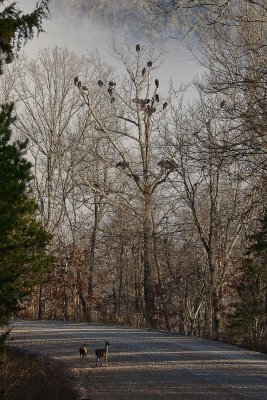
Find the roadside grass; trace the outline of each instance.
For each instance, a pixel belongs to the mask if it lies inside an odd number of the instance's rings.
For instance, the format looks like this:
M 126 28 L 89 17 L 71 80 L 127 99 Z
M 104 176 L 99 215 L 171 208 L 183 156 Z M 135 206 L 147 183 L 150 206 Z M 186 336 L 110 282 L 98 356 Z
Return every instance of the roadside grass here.
M 0 355 L 0 400 L 77 400 L 78 396 L 75 390 L 72 386 L 71 380 L 65 375 L 64 370 L 60 365 L 53 361 L 53 363 L 46 359 L 41 359 L 17 350 L 5 349 Z

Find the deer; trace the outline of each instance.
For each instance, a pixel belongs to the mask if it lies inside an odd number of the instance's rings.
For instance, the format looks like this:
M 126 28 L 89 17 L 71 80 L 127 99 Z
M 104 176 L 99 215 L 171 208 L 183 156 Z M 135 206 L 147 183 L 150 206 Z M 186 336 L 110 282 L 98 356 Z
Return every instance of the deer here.
M 96 368 L 100 362 L 100 358 L 101 360 L 101 366 L 103 366 L 103 359 L 105 356 L 105 363 L 107 364 L 108 349 L 109 349 L 110 344 L 108 340 L 105 340 L 105 348 L 96 349 L 95 352 L 96 358 L 97 356 L 96 363 Z
M 87 344 L 84 344 L 83 346 L 79 348 L 80 357 L 80 361 L 86 363 L 86 358 L 88 353 Z

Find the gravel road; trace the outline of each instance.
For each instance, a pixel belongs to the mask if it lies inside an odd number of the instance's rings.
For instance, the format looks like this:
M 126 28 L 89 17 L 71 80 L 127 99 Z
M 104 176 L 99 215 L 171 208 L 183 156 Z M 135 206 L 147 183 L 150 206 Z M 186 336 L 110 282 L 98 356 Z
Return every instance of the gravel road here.
M 73 384 L 79 388 L 80 398 L 85 400 L 175 400 L 225 400 L 267 400 L 267 356 L 221 343 L 185 336 L 168 333 L 145 330 L 85 323 L 69 323 L 57 321 L 15 321 L 10 343 L 14 346 L 62 361 Z M 94 349 L 103 346 L 105 339 L 109 339 L 111 345 L 107 366 L 95 368 L 95 360 Z M 80 364 L 78 349 L 83 343 L 87 343 L 89 352 L 86 366 Z

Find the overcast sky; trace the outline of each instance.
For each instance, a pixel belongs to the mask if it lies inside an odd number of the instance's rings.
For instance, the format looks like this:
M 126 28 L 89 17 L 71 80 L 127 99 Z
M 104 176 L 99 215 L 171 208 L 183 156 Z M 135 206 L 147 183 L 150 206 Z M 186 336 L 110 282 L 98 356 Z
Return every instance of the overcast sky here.
M 51 19 L 44 22 L 45 32 L 40 34 L 39 38 L 29 42 L 25 48 L 25 52 L 31 56 L 35 56 L 41 48 L 52 48 L 56 46 L 65 47 L 73 51 L 78 55 L 86 55 L 91 51 L 97 49 L 101 56 L 110 64 L 115 64 L 116 62 L 114 58 L 113 43 L 122 43 L 125 37 L 125 32 L 119 30 L 115 30 L 87 18 L 79 18 L 71 16 L 59 15 L 50 5 L 51 15 Z M 161 87 L 167 87 L 171 79 L 177 87 L 181 84 L 188 84 L 197 74 L 201 74 L 201 67 L 194 61 L 192 56 L 182 43 L 174 39 L 170 39 L 161 44 L 160 48 L 166 52 L 163 59 L 163 63 L 160 68 L 157 76 L 161 82 Z M 30 12 L 36 3 L 36 0 L 19 0 L 19 6 L 25 11 Z M 135 39 L 129 30 L 128 36 L 135 47 Z

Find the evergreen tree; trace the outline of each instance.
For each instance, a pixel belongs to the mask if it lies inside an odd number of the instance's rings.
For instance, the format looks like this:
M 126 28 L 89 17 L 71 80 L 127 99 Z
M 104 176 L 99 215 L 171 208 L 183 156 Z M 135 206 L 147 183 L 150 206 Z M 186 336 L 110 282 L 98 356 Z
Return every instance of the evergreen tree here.
M 0 12 L 0 74 L 3 73 L 3 65 L 11 62 L 14 56 L 15 52 L 19 51 L 22 45 L 26 43 L 29 40 L 33 38 L 35 29 L 38 33 L 42 32 L 42 20 L 48 18 L 49 13 L 48 6 L 49 0 L 41 0 L 33 12 L 29 14 L 24 14 L 17 8 L 16 1 L 4 7 L 3 11 Z M 7 2 L 4 0 L 0 0 L 0 6 Z
M 231 321 L 231 329 L 235 334 L 239 336 L 241 342 L 245 342 L 254 350 L 267 349 L 265 341 L 267 337 L 267 212 L 263 218 L 260 229 L 256 234 L 251 237 L 251 244 L 248 250 L 248 257 L 244 260 L 242 273 L 240 282 L 237 286 L 237 291 L 240 297 L 240 304 Z
M 51 264 L 51 260 L 46 253 L 46 248 L 50 240 L 50 235 L 46 232 L 38 221 L 36 216 L 37 208 L 36 204 L 30 193 L 30 185 L 31 176 L 30 172 L 31 164 L 24 158 L 28 143 L 19 141 L 12 141 L 12 135 L 11 126 L 14 121 L 12 116 L 13 104 L 1 105 L 0 120 L 0 251 L 0 326 L 6 324 L 14 311 L 18 310 L 21 301 L 30 294 L 33 287 L 41 278 L 44 273 Z M 0 4 L 3 8 L 0 12 L 0 74 L 2 74 L 4 65 L 11 62 L 15 54 L 28 40 L 33 38 L 34 31 L 42 32 L 42 20 L 49 16 L 48 4 L 49 0 L 41 0 L 31 14 L 23 14 L 17 7 L 17 2 L 10 3 L 4 0 L 0 0 Z
M 11 116 L 13 105 L 4 105 L 0 113 L 0 224 L 1 228 L 0 235 L 0 323 L 5 324 L 8 320 L 11 314 L 18 309 L 21 300 L 31 293 L 32 288 L 40 279 L 45 271 L 51 264 L 45 250 L 50 238 L 49 234 L 43 229 L 36 217 L 37 206 L 34 200 L 30 195 L 29 183 L 31 178 L 30 173 L 31 164 L 24 157 L 26 146 L 26 142 L 11 142 L 11 125 L 14 119 Z

